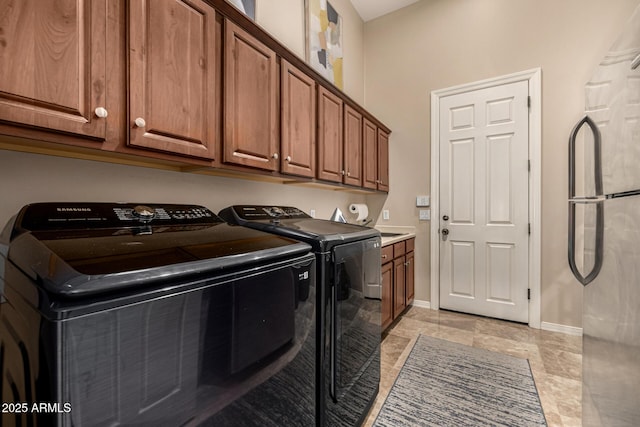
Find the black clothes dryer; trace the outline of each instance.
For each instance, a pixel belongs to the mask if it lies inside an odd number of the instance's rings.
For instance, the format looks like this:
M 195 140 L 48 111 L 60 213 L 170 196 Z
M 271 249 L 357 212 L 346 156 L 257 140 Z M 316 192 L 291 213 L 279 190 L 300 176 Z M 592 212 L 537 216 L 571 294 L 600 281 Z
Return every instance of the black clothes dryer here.
M 0 307 L 0 358 L 3 425 L 74 426 L 194 426 L 274 426 L 315 424 L 316 302 L 315 259 L 309 245 L 267 233 L 228 225 L 202 206 L 87 203 L 42 203 L 25 206 L 7 225 L 0 237 L 0 286 L 3 292 Z
M 381 281 L 381 238 L 378 230 L 356 225 L 315 219 L 295 207 L 239 205 L 226 208 L 219 213 L 220 217 L 231 224 L 239 225 L 295 239 L 309 244 L 316 255 L 318 302 L 318 357 L 320 361 L 317 379 L 319 404 L 318 425 L 331 426 L 358 426 L 362 424 L 379 390 L 380 370 L 380 342 L 381 338 L 380 317 L 381 300 L 374 298 L 366 298 L 368 288 L 379 289 Z

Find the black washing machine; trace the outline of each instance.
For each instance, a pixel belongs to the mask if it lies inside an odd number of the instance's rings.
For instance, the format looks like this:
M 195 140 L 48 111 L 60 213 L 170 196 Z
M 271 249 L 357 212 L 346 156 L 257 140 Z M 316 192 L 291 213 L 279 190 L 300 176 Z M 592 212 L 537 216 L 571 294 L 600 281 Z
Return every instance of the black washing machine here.
M 202 206 L 83 203 L 40 203 L 26 206 L 9 222 L 0 236 L 0 286 L 3 292 L 0 307 L 0 350 L 2 425 L 43 426 L 253 426 L 314 425 L 316 413 L 316 302 L 315 257 L 307 244 L 255 230 L 229 226 Z
M 295 207 L 239 205 L 226 208 L 219 213 L 220 217 L 231 224 L 243 226 L 295 239 L 310 244 L 316 256 L 318 300 L 318 347 L 319 369 L 317 378 L 319 403 L 318 425 L 331 426 L 357 426 L 363 422 L 379 390 L 380 370 L 380 342 L 381 338 L 380 317 L 381 302 L 379 298 L 367 298 L 370 289 L 379 289 L 381 282 L 381 238 L 378 230 L 356 225 L 315 219 Z

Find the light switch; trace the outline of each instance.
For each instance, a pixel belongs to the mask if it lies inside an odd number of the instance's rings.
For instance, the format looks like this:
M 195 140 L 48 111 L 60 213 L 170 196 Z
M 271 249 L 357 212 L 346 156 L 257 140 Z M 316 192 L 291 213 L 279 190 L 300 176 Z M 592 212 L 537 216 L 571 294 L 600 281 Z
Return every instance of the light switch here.
M 420 209 L 419 212 L 419 219 L 422 220 L 430 220 L 430 209 Z
M 383 210 L 383 220 L 389 220 L 390 215 L 389 214 L 389 210 Z
M 314 218 L 316 217 L 316 213 L 315 209 L 311 209 L 310 211 L 310 215 L 313 219 Z
M 430 196 L 417 196 L 416 201 L 416 206 L 419 207 L 426 207 L 430 206 Z

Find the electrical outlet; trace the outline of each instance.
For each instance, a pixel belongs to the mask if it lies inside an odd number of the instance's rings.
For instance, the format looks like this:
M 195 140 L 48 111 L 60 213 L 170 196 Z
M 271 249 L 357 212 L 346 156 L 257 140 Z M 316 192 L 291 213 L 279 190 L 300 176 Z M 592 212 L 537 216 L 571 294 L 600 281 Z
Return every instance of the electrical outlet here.
M 420 209 L 419 212 L 419 220 L 430 220 L 430 210 L 428 209 Z
M 316 216 L 316 211 L 315 209 L 311 209 L 310 212 L 310 216 L 313 218 L 317 217 Z
M 389 220 L 390 216 L 389 214 L 389 210 L 383 210 L 383 220 Z

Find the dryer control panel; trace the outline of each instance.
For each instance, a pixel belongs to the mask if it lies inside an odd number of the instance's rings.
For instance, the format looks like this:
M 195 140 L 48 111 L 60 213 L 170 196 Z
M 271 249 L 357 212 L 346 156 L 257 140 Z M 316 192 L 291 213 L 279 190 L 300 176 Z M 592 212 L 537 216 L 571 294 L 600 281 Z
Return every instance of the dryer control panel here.
M 231 208 L 234 215 L 241 219 L 254 221 L 280 219 L 305 218 L 310 218 L 312 217 L 296 207 L 280 206 L 248 205 L 237 205 L 232 207 Z

